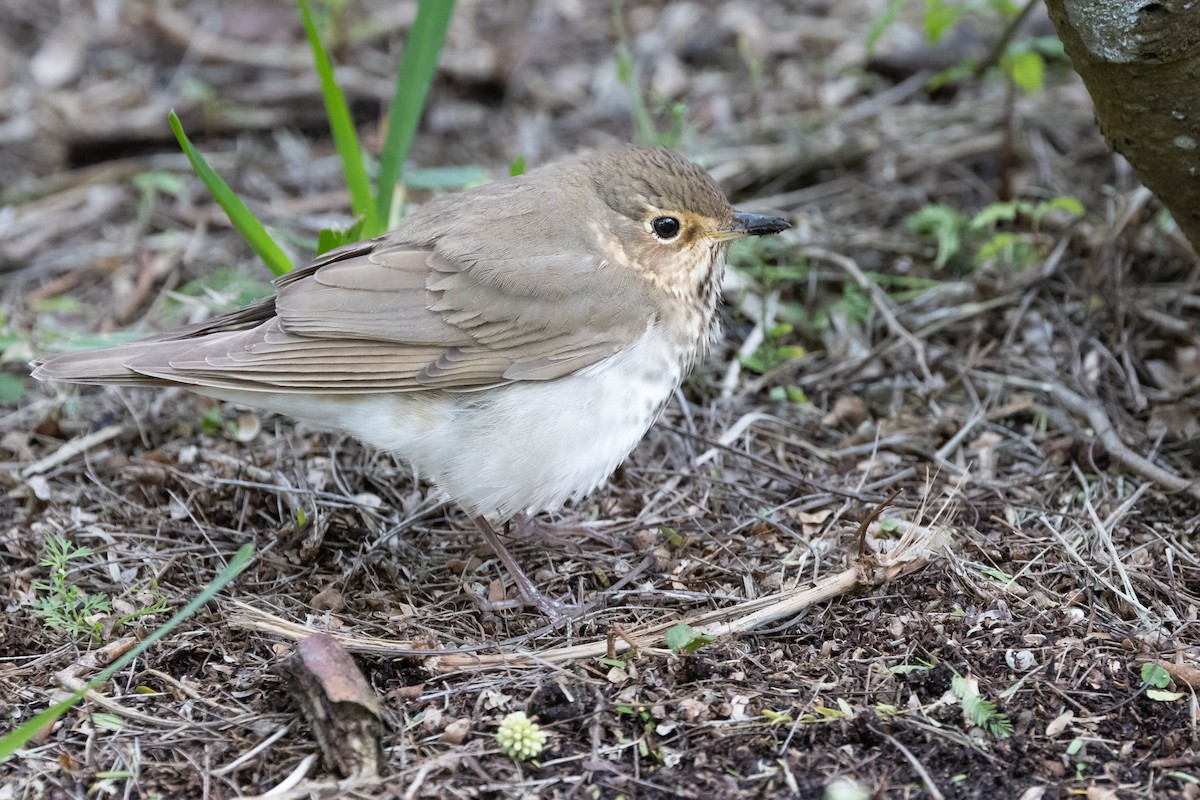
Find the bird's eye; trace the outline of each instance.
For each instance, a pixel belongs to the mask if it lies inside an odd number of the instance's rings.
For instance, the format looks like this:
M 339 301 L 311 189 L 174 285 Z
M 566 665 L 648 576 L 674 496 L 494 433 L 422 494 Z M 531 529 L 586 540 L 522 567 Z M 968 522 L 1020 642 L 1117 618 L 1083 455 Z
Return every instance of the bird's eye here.
M 654 218 L 651 223 L 654 233 L 662 240 L 671 240 L 675 238 L 679 235 L 681 227 L 679 220 L 673 217 L 667 216 Z

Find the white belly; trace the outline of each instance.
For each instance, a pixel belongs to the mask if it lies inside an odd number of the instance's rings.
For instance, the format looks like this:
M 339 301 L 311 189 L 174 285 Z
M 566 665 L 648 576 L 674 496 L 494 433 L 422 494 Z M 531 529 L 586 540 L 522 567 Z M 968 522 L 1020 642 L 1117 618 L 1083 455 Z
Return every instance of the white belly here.
M 228 397 L 299 417 L 325 428 L 344 430 L 372 445 L 395 453 L 412 463 L 423 476 L 431 479 L 472 514 L 498 514 L 506 518 L 516 513 L 549 510 L 588 494 L 612 473 L 644 435 L 682 379 L 684 362 L 653 328 L 628 349 L 568 377 L 547 381 L 528 381 L 471 393 L 421 392 L 372 395 L 341 399 L 280 395 L 256 398 Z

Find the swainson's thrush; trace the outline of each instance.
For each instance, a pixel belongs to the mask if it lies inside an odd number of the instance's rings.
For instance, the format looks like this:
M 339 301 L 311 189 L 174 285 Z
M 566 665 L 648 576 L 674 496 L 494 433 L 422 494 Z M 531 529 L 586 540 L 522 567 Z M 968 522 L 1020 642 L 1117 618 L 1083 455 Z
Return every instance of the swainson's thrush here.
M 559 607 L 534 587 L 485 520 L 551 509 L 587 494 L 608 477 L 642 438 L 715 332 L 715 310 L 729 241 L 745 236 L 778 233 L 789 226 L 782 218 L 736 213 L 707 172 L 669 149 L 627 147 L 560 160 L 530 173 L 428 202 L 394 230 L 376 239 L 340 248 L 278 279 L 276 295 L 215 319 L 147 341 L 50 357 L 33 370 L 36 378 L 80 383 L 181 386 L 212 397 L 292 415 L 326 429 L 344 431 L 407 460 L 471 514 L 516 581 L 523 599 L 552 614 Z

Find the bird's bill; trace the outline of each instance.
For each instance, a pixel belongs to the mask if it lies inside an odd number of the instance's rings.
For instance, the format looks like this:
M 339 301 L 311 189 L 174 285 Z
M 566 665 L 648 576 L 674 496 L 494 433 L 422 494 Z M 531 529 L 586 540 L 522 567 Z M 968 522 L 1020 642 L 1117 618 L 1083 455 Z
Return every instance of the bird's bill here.
M 773 216 L 748 213 L 735 213 L 731 227 L 713 232 L 710 237 L 721 241 L 737 239 L 747 236 L 759 236 L 777 234 L 791 227 L 789 222 L 781 218 Z

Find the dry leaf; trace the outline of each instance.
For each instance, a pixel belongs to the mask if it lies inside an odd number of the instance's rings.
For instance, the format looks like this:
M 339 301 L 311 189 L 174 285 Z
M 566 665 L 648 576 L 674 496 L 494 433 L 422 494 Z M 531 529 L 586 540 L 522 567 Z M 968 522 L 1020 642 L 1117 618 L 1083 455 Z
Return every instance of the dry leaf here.
M 1071 723 L 1074 718 L 1074 713 L 1070 710 L 1065 711 L 1049 723 L 1046 728 L 1046 736 L 1049 738 L 1055 738 L 1061 735 Z
M 852 395 L 843 395 L 836 400 L 832 409 L 822 418 L 822 425 L 833 427 L 843 427 L 854 428 L 869 418 L 869 411 L 865 403 L 860 397 Z

